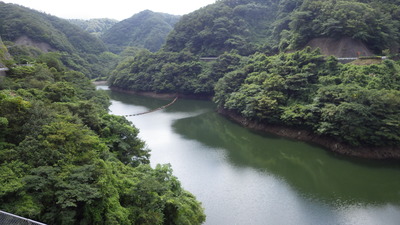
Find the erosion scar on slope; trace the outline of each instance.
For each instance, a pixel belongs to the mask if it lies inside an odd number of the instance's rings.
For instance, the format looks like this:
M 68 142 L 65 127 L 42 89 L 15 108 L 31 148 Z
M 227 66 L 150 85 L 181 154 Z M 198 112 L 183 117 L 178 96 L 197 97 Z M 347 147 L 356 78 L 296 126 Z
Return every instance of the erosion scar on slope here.
M 170 106 L 176 102 L 178 98 L 179 97 L 175 97 L 175 99 L 173 101 L 168 104 L 155 109 L 150 110 L 145 112 L 134 114 L 129 115 L 125 115 L 125 117 L 129 117 L 138 116 L 154 112 L 160 110 L 164 109 Z

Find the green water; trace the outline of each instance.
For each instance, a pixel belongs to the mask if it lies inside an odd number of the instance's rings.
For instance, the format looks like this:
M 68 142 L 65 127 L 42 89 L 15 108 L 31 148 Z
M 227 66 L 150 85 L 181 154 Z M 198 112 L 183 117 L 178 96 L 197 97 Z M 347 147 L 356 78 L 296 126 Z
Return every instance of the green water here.
M 140 129 L 140 136 L 152 151 L 152 165 L 170 163 L 176 175 L 185 188 L 197 196 L 198 200 L 202 201 L 207 217 L 206 224 L 305 224 L 347 224 L 351 225 L 400 224 L 400 163 L 352 159 L 336 155 L 317 146 L 251 131 L 240 126 L 215 113 L 215 105 L 210 102 L 179 99 L 175 104 L 164 110 L 141 116 L 128 118 Z M 112 99 L 111 113 L 119 115 L 139 113 L 167 104 L 171 99 L 162 100 L 107 91 Z

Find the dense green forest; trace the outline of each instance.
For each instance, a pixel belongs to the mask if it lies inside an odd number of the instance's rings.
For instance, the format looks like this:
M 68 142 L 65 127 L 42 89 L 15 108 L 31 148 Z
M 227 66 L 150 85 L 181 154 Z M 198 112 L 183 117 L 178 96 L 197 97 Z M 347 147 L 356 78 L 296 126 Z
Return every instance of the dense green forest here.
M 291 49 L 303 46 L 311 39 L 317 37 L 330 37 L 337 38 L 345 36 L 366 43 L 368 47 L 378 53 L 385 49 L 390 49 L 397 52 L 399 44 L 399 30 L 400 26 L 399 19 L 400 2 L 397 0 L 371 0 L 363 1 L 335 0 L 330 0 L 318 1 L 315 0 L 311 1 L 305 1 L 293 10 L 289 17 L 284 17 L 276 22 L 281 23 L 278 30 L 280 37 L 280 49 L 290 48 Z
M 224 55 L 232 53 L 244 58 L 258 52 L 270 55 L 303 48 L 307 42 L 315 38 L 324 37 L 334 38 L 349 37 L 362 43 L 380 55 L 381 53 L 396 55 L 398 51 L 398 39 L 400 25 L 397 15 L 400 9 L 396 1 L 371 0 L 362 2 L 345 0 L 337 1 L 320 1 L 284 0 L 280 1 L 234 0 L 222 0 L 182 17 L 168 37 L 167 42 L 163 49 L 155 54 L 144 53 L 132 58 L 123 60 L 114 70 L 110 79 L 111 86 L 139 91 L 148 91 L 207 95 L 212 95 L 215 82 L 237 65 L 238 59 L 231 64 L 224 59 Z M 198 60 L 203 56 L 216 56 L 220 58 L 215 62 L 203 63 Z M 174 57 L 178 54 L 191 56 L 191 58 Z M 226 66 L 220 71 L 213 70 L 213 66 L 219 67 Z
M 126 57 L 117 67 L 113 72 L 109 80 L 111 87 L 115 87 L 138 91 L 162 93 L 174 93 L 186 95 L 194 95 L 206 97 L 211 97 L 214 93 L 214 85 L 224 74 L 231 71 L 239 65 L 240 60 L 240 56 L 235 53 L 228 53 L 221 55 L 219 60 L 214 62 L 200 62 L 199 58 L 188 52 L 183 51 L 178 53 L 161 51 L 154 53 L 144 50 L 138 52 L 135 57 Z
M 65 20 L 17 5 L 0 2 L 0 15 L 2 19 L 0 22 L 0 32 L 4 41 L 15 41 L 20 37 L 25 35 L 35 41 L 48 43 L 54 49 L 70 53 L 75 52 L 79 52 L 89 54 L 97 54 L 105 51 L 105 46 L 100 40 L 92 36 L 78 27 L 73 25 Z
M 263 53 L 258 53 L 248 57 L 242 57 L 234 52 L 226 53 L 220 56 L 219 60 L 212 62 L 201 62 L 188 52 L 175 53 L 171 52 L 162 52 L 152 53 L 144 51 L 139 53 L 136 57 L 127 58 L 119 65 L 110 78 L 111 87 L 140 91 L 147 91 L 159 93 L 175 93 L 185 95 L 208 96 L 215 96 L 214 100 L 223 108 L 230 110 L 248 119 L 268 124 L 280 125 L 309 130 L 320 135 L 334 138 L 348 144 L 355 146 L 398 146 L 400 142 L 399 123 L 400 107 L 400 67 L 397 62 L 386 60 L 379 64 L 361 66 L 350 64 L 341 64 L 334 57 L 326 58 L 317 51 L 312 51 L 308 48 L 294 53 L 283 53 L 273 56 L 269 56 Z
M 84 29 L 67 21 L 17 5 L 0 3 L 0 33 L 5 45 L 0 44 L 0 63 L 11 68 L 6 77 L 0 77 L 0 199 L 2 210 L 52 224 L 200 224 L 206 219 L 201 205 L 191 194 L 184 190 L 168 165 L 151 168 L 149 164 L 150 153 L 138 136 L 138 130 L 124 118 L 107 114 L 109 102 L 105 94 L 95 90 L 89 79 L 107 79 L 111 87 L 142 92 L 166 93 L 213 98 L 219 107 L 254 122 L 302 129 L 353 146 L 398 147 L 400 143 L 400 63 L 389 59 L 370 65 L 340 64 L 335 57 L 322 56 L 318 51 L 305 47 L 310 40 L 322 37 L 338 39 L 345 37 L 362 42 L 377 55 L 384 53 L 395 59 L 398 54 L 400 21 L 400 0 L 221 0 L 180 18 L 175 16 L 144 11 L 107 29 L 111 23 L 94 21 Z M 102 36 L 104 41 L 88 33 L 92 30 L 102 32 L 108 29 Z M 31 43 L 27 45 L 17 42 L 21 37 Z M 204 56 L 215 56 L 213 60 L 203 60 Z
M 104 33 L 118 22 L 117 20 L 105 18 L 102 18 L 98 19 L 91 19 L 87 20 L 79 19 L 69 19 L 68 21 L 78 26 L 84 30 L 97 37 L 101 37 Z
M 109 99 L 105 93 L 97 91 L 85 74 L 67 69 L 59 59 L 54 58 L 46 63 L 35 63 L 23 66 L 12 66 L 6 77 L 0 77 L 0 184 L 0 204 L 2 210 L 50 224 L 201 224 L 205 219 L 202 207 L 193 195 L 184 190 L 168 165 L 160 165 L 153 169 L 149 164 L 150 153 L 142 140 L 138 139 L 138 130 L 123 117 L 108 114 Z
M 116 24 L 106 31 L 101 37 L 103 41 L 107 44 L 110 50 L 115 53 L 121 53 L 127 46 L 144 48 L 154 52 L 160 49 L 165 42 L 166 38 L 180 18 L 180 16 L 178 16 L 162 13 L 153 12 L 149 10 L 145 10 L 135 15 Z
M 222 107 L 251 120 L 266 124 L 282 125 L 311 131 L 316 134 L 334 139 L 352 146 L 400 146 L 399 123 L 399 64 L 388 59 L 373 65 L 340 64 L 335 58 L 329 58 L 307 48 L 302 50 L 307 42 L 315 38 L 325 37 L 335 39 L 347 37 L 361 42 L 378 55 L 384 53 L 395 57 L 398 53 L 400 24 L 398 19 L 400 2 L 381 0 L 358 1 L 348 0 L 330 0 L 326 1 L 304 0 L 259 1 L 255 0 L 222 0 L 182 17 L 168 37 L 166 45 L 161 51 L 154 53 L 143 51 L 120 62 L 109 79 L 111 87 L 138 91 L 203 96 L 215 96 L 215 101 Z M 201 61 L 203 56 L 218 56 L 214 61 Z
M 369 0 L 365 1 L 347 0 L 326 0 L 322 1 L 314 0 L 221 0 L 213 4 L 186 15 L 176 24 L 175 28 L 168 37 L 165 49 L 169 51 L 179 51 L 186 50 L 202 56 L 218 56 L 224 52 L 234 49 L 238 50 L 240 55 L 248 55 L 257 51 L 266 51 L 272 54 L 282 51 L 301 48 L 309 41 L 318 37 L 330 37 L 334 38 L 347 37 L 364 42 L 378 54 L 385 49 L 390 49 L 394 52 L 398 50 L 399 42 L 399 30 L 400 26 L 399 19 L 400 2 L 396 0 Z
M 380 64 L 365 66 L 360 66 L 348 64 L 341 64 L 333 57 L 325 58 L 316 51 L 312 51 L 308 48 L 294 53 L 270 56 L 260 53 L 254 55 L 240 68 L 225 75 L 216 85 L 215 101 L 222 107 L 251 120 L 272 125 L 283 125 L 308 130 L 320 135 L 334 138 L 344 143 L 354 146 L 400 146 L 400 140 L 400 65 L 396 62 L 387 59 Z
M 108 77 L 110 66 L 116 64 L 117 56 L 106 51 L 105 44 L 99 39 L 77 26 L 72 24 L 66 20 L 62 19 L 20 6 L 12 4 L 6 4 L 0 1 L 0 35 L 17 63 L 22 64 L 35 61 L 44 52 L 50 51 L 47 49 L 43 49 L 42 46 L 48 46 L 53 54 L 50 58 L 54 58 L 59 59 L 69 68 L 83 73 L 90 78 L 95 78 Z M 28 46 L 24 43 L 16 43 L 22 37 L 25 41 L 32 42 Z
M 175 28 L 168 37 L 165 50 L 174 52 L 185 50 L 201 56 L 217 56 L 227 51 L 234 49 L 238 50 L 241 55 L 248 55 L 255 52 L 260 49 L 267 49 L 273 46 L 274 41 L 272 37 L 273 31 L 273 23 L 275 19 L 277 11 L 277 5 L 276 1 L 266 0 L 223 0 L 215 3 L 183 16 L 181 20 L 175 25 Z

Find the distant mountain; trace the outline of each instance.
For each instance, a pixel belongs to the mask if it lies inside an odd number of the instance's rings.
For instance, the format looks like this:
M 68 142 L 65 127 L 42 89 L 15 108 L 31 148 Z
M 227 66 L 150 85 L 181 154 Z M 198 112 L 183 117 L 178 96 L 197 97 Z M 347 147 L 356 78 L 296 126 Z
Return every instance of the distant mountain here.
M 112 52 L 121 52 L 125 48 L 129 46 L 145 48 L 154 52 L 160 49 L 165 42 L 167 36 L 181 17 L 179 16 L 162 13 L 158 13 L 146 10 L 116 24 L 105 32 L 102 36 L 102 40 L 106 43 Z
M 99 18 L 101 19 L 91 19 L 87 20 L 77 19 L 71 19 L 68 21 L 80 27 L 86 31 L 98 37 L 100 37 L 105 32 L 117 23 L 118 23 L 118 21 L 113 19 L 103 18 Z

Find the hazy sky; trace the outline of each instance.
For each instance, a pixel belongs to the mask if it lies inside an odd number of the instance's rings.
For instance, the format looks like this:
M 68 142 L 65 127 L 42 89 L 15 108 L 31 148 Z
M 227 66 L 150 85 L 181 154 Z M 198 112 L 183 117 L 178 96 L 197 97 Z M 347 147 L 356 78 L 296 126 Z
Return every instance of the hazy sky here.
M 161 12 L 178 15 L 186 14 L 207 5 L 215 2 L 217 0 L 2 0 L 7 3 L 13 3 L 21 5 L 62 18 L 71 19 L 109 18 L 120 20 L 126 19 L 139 12 L 148 9 L 157 12 Z

